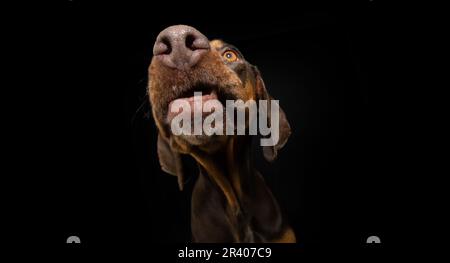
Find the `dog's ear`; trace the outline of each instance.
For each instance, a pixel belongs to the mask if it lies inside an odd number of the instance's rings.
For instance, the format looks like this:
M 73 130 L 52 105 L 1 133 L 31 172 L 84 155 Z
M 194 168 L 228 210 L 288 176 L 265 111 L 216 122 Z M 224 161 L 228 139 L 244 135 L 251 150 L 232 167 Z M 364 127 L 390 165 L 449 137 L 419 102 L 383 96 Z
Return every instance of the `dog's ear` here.
M 279 140 L 277 144 L 273 146 L 263 146 L 263 154 L 266 160 L 270 162 L 274 161 L 276 159 L 278 152 L 286 143 L 291 133 L 291 129 L 289 123 L 283 110 L 279 106 Z M 256 67 L 253 67 L 255 75 L 255 83 L 257 99 L 260 100 L 267 100 L 267 105 L 268 109 L 267 114 L 267 123 L 270 124 L 271 122 L 271 102 L 273 98 L 268 92 L 266 88 L 263 80 L 259 71 Z
M 158 134 L 157 147 L 157 151 L 160 164 L 163 171 L 172 175 L 177 176 L 178 180 L 178 183 L 180 190 L 183 190 L 184 180 L 182 162 L 180 153 L 174 151 L 170 145 L 169 141 L 160 134 Z

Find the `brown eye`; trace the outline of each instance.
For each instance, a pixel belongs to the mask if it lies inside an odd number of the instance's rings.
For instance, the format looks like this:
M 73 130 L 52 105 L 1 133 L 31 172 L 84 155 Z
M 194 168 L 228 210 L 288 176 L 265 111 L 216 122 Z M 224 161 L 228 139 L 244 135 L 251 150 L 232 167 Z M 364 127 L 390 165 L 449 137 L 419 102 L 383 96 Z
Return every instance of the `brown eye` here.
M 238 60 L 237 54 L 233 51 L 231 50 L 229 50 L 223 53 L 223 57 L 229 62 L 236 62 L 234 61 Z

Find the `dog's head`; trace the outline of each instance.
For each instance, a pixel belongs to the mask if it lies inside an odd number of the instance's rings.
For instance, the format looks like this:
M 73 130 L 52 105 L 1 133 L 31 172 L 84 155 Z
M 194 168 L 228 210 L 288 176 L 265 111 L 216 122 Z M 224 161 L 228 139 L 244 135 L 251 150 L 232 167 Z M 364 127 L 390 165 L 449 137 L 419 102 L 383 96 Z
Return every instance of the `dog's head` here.
M 194 92 L 202 92 L 201 101 L 217 100 L 224 105 L 226 100 L 241 100 L 245 102 L 249 100 L 272 100 L 256 67 L 247 62 L 237 48 L 220 40 L 210 40 L 194 28 L 182 25 L 167 27 L 158 35 L 153 48 L 153 57 L 149 69 L 149 81 L 148 90 L 154 118 L 159 131 L 158 144 L 158 154 L 162 169 L 171 174 L 181 176 L 179 153 L 188 154 L 194 150 L 213 152 L 225 145 L 230 136 L 222 135 L 174 135 L 171 130 L 171 121 L 178 115 L 170 110 L 170 106 L 177 101 L 184 101 L 190 105 L 194 104 Z M 266 159 L 270 161 L 275 159 L 278 151 L 286 142 L 290 134 L 290 128 L 284 112 L 280 109 L 279 113 L 279 140 L 276 145 L 263 147 L 263 152 Z M 211 113 L 199 113 L 204 118 Z M 194 115 L 195 107 L 192 107 L 192 115 Z M 266 118 L 271 118 L 270 113 Z

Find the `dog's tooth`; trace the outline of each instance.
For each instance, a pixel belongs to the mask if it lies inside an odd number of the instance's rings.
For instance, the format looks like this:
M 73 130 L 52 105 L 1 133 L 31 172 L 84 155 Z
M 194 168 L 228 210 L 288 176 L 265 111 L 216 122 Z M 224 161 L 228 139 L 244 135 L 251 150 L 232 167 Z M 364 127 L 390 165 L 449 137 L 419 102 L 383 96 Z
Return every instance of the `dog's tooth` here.
M 210 97 L 213 99 L 218 99 L 218 95 L 216 91 L 217 90 L 212 90 L 210 94 Z

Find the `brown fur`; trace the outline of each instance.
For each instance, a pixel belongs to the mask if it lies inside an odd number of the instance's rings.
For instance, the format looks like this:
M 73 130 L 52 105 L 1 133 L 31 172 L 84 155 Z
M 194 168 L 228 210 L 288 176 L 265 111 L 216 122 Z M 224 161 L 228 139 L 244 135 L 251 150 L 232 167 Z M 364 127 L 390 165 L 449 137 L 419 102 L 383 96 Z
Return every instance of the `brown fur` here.
M 201 84 L 213 86 L 221 93 L 228 97 L 245 101 L 252 99 L 271 99 L 257 70 L 241 57 L 239 74 L 226 64 L 221 55 L 222 49 L 226 44 L 219 40 L 210 41 L 211 48 L 194 67 L 187 71 L 165 67 L 159 59 L 153 58 L 149 70 L 149 92 L 153 115 L 160 134 L 158 140 L 158 154 L 162 169 L 171 174 L 178 176 L 180 189 L 183 187 L 183 170 L 180 155 L 185 154 L 192 156 L 199 165 L 200 175 L 193 190 L 192 203 L 192 226 L 193 240 L 197 242 L 295 242 L 295 236 L 292 230 L 283 219 L 276 200 L 266 185 L 262 176 L 254 169 L 251 156 L 251 136 L 214 136 L 198 143 L 193 139 L 172 135 L 166 120 L 168 104 L 189 88 Z M 278 151 L 286 142 L 291 131 L 285 115 L 281 110 L 280 123 L 280 143 L 273 147 L 265 147 L 264 156 L 270 161 L 275 159 Z

